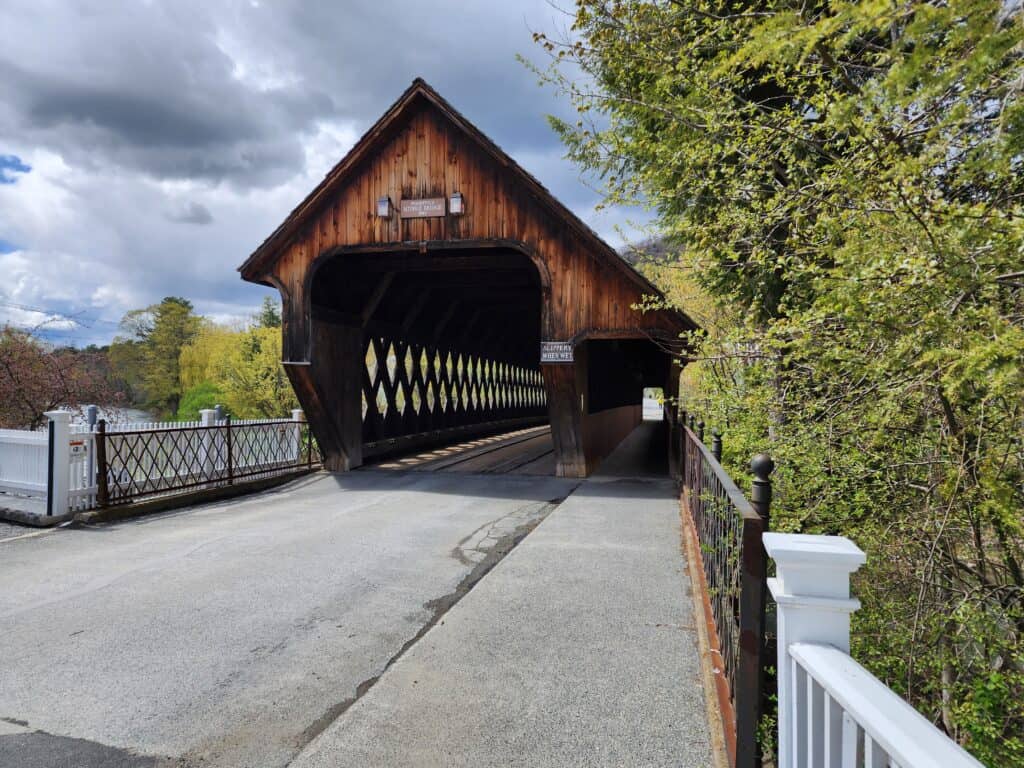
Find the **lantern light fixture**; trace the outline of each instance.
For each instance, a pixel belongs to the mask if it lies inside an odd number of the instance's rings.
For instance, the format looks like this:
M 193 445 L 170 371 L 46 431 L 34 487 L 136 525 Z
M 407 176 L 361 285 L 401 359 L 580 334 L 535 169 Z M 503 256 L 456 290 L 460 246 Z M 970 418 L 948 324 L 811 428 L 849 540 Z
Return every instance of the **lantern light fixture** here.
M 449 205 L 449 213 L 452 215 L 462 215 L 464 212 L 464 200 L 462 194 L 457 191 L 450 194 Z
M 385 195 L 378 198 L 377 203 L 377 208 L 376 212 L 378 217 L 383 218 L 391 218 L 392 214 L 392 202 L 389 196 Z

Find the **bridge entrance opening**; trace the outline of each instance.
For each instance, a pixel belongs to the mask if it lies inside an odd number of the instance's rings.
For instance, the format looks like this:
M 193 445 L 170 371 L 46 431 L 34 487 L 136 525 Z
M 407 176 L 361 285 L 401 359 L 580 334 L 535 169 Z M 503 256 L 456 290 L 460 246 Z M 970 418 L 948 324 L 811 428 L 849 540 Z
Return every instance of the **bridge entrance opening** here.
M 358 393 L 339 378 L 328 397 L 358 399 L 358 432 L 364 460 L 536 426 L 547 421 L 546 397 L 538 357 L 541 334 L 541 284 L 537 269 L 527 256 L 505 249 L 460 249 L 419 252 L 338 253 L 326 256 L 313 275 L 310 296 L 314 335 L 329 345 L 340 346 L 339 377 L 359 376 Z M 338 423 L 347 434 L 357 430 L 352 423 Z M 356 412 L 352 401 L 343 411 L 352 419 Z

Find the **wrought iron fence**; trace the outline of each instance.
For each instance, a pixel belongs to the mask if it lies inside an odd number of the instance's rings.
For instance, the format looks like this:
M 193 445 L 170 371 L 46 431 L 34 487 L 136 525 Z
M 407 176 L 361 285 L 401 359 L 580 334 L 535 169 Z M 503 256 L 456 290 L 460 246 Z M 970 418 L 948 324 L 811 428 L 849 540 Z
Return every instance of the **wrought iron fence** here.
M 105 421 L 100 421 L 95 432 L 97 475 L 97 502 L 99 506 L 125 504 L 144 498 L 265 478 L 319 463 L 319 454 L 307 425 L 299 420 L 233 421 L 226 419 L 212 424 L 174 425 L 107 432 Z
M 716 433 L 711 450 L 703 443 L 703 424 L 696 424 L 692 416 L 687 426 L 685 414 L 682 423 L 676 425 L 682 465 L 683 504 L 693 523 L 704 584 L 705 610 L 710 612 L 709 626 L 713 651 L 719 652 L 728 700 L 723 702 L 723 717 L 730 720 L 734 736 L 729 755 L 737 768 L 751 768 L 759 764 L 758 729 L 764 702 L 765 622 L 766 558 L 761 535 L 768 529 L 771 488 L 769 478 L 773 466 L 767 456 L 756 456 L 752 466 L 756 477 L 750 501 L 746 498 L 720 464 L 721 440 Z

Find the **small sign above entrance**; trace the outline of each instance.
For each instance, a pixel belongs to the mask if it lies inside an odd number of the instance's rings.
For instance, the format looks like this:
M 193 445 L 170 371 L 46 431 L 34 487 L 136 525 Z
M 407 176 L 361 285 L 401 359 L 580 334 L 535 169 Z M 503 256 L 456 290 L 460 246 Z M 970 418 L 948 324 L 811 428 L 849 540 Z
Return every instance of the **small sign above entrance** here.
M 572 341 L 541 341 L 541 363 L 574 363 L 574 347 Z
M 400 205 L 400 214 L 401 218 L 416 218 L 443 217 L 446 213 L 446 199 L 442 197 L 436 198 L 401 200 Z

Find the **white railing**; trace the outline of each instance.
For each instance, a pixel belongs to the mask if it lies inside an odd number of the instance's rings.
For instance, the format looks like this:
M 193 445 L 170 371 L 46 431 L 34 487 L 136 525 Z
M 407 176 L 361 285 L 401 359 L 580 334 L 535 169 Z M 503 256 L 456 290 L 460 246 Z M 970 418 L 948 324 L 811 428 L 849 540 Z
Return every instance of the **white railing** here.
M 108 485 L 131 485 L 136 492 L 165 488 L 169 491 L 187 481 L 195 485 L 218 481 L 222 476 L 252 479 L 273 475 L 300 463 L 304 448 L 303 433 L 305 422 L 302 410 L 293 410 L 290 420 L 239 420 L 229 423 L 232 440 L 229 465 L 227 446 L 227 420 L 217 420 L 215 409 L 201 411 L 200 420 L 192 422 L 125 422 L 106 424 L 106 440 L 119 439 L 147 441 L 147 451 L 121 451 L 122 461 L 111 467 L 111 454 L 108 443 Z M 96 427 L 86 424 L 72 424 L 70 411 L 50 411 L 47 430 L 0 430 L 0 492 L 46 499 L 46 517 L 64 516 L 98 506 Z M 13 505 L 0 497 L 0 509 Z M 226 427 L 222 429 L 196 429 L 203 427 Z
M 71 425 L 69 432 L 68 442 L 69 456 L 68 471 L 69 475 L 68 496 L 68 511 L 79 512 L 95 507 L 97 489 L 96 482 L 95 436 L 88 425 Z
M 31 495 L 45 495 L 47 488 L 48 433 L 44 431 L 11 430 L 3 429 L 0 433 L 0 491 L 4 491 Z
M 765 549 L 776 562 L 776 577 L 767 581 L 777 605 L 778 679 L 778 768 L 982 768 L 981 764 L 849 655 L 850 616 L 861 604 L 849 595 L 849 578 L 866 560 L 864 553 L 846 538 L 838 537 L 767 533 L 763 537 Z

